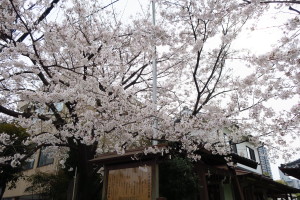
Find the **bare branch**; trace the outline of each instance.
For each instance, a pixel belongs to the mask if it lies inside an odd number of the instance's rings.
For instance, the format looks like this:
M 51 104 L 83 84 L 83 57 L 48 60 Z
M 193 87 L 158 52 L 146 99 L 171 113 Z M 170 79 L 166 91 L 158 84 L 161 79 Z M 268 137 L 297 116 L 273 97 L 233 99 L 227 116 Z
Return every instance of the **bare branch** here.
M 50 5 L 41 15 L 37 20 L 37 21 L 34 22 L 34 25 L 37 25 L 46 18 L 54 7 L 54 5 L 58 3 L 61 0 L 53 0 Z M 25 33 L 18 39 L 17 38 L 17 42 L 21 42 L 30 34 L 31 30 L 29 30 L 29 31 Z
M 290 6 L 289 5 L 289 10 L 291 10 L 297 12 L 299 15 L 300 13 L 300 11 Z
M 284 1 L 261 1 L 260 3 L 264 4 L 265 2 L 266 4 L 273 3 L 278 3 L 293 4 L 300 4 L 300 1 L 295 0 L 293 1 L 286 1 L 282 0 Z

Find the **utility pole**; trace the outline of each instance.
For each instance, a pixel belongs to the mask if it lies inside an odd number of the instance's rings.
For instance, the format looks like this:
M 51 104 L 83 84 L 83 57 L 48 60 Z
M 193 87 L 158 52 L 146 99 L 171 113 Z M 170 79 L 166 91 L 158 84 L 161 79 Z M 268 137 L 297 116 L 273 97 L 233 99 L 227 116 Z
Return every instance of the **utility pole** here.
M 154 111 L 157 111 L 157 68 L 156 51 L 156 46 L 157 45 L 153 44 L 153 51 L 152 66 L 153 84 L 152 96 L 153 102 Z M 156 145 L 158 144 L 157 140 L 155 140 L 157 137 L 157 132 L 158 124 L 156 116 L 154 120 L 153 131 L 153 136 L 152 145 Z M 152 18 L 153 28 L 156 24 L 155 13 L 155 2 L 156 1 L 152 0 Z M 153 31 L 153 40 L 155 39 L 155 35 Z
M 156 46 L 154 42 L 153 47 L 152 64 L 153 84 L 152 96 L 153 100 L 153 108 L 156 113 L 157 110 L 157 64 L 156 55 L 157 57 Z M 154 189 L 154 197 L 155 199 L 159 197 L 159 168 L 157 163 L 155 166 L 155 185 L 153 189 Z M 155 116 L 154 121 L 153 128 L 153 132 L 152 145 L 156 145 L 158 144 L 157 140 L 156 140 L 158 136 L 157 132 L 158 124 L 157 118 Z M 156 24 L 155 13 L 155 0 L 152 0 L 152 20 L 153 26 L 154 28 Z M 153 41 L 155 41 L 155 32 L 153 29 Z

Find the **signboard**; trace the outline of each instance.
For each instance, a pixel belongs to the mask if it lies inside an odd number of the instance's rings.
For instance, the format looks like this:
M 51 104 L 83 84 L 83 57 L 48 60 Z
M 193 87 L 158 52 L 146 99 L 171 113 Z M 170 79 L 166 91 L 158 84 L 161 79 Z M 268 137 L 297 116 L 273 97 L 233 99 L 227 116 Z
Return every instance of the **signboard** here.
M 143 167 L 125 168 L 123 169 L 109 170 L 108 175 L 107 196 L 107 200 L 151 200 L 152 192 L 152 173 L 151 166 L 141 166 Z

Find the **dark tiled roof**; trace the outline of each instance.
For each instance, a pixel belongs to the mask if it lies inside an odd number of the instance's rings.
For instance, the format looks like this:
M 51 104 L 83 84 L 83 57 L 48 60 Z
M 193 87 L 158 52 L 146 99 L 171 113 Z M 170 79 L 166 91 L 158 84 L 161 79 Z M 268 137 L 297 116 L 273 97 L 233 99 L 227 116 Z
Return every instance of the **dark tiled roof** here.
M 298 159 L 294 161 L 286 164 L 282 164 L 279 168 L 282 172 L 290 176 L 292 176 L 300 180 L 300 159 Z
M 285 164 L 286 167 L 294 168 L 298 168 L 296 167 L 300 168 L 300 159 L 298 159 L 294 161 L 289 163 Z

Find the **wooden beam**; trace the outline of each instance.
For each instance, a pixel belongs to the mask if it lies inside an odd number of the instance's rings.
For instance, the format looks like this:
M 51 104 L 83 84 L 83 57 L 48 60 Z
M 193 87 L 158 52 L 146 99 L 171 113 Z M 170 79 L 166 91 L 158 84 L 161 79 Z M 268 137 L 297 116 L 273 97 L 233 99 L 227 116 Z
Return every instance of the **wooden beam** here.
M 228 169 L 232 172 L 234 183 L 234 188 L 236 199 L 243 200 L 245 200 L 242 189 L 240 185 L 240 183 L 237 177 L 236 172 L 234 168 L 230 168 Z
M 207 167 L 203 163 L 199 162 L 197 164 L 197 169 L 199 180 L 199 196 L 201 200 L 209 200 L 208 194 L 208 190 L 206 176 Z

